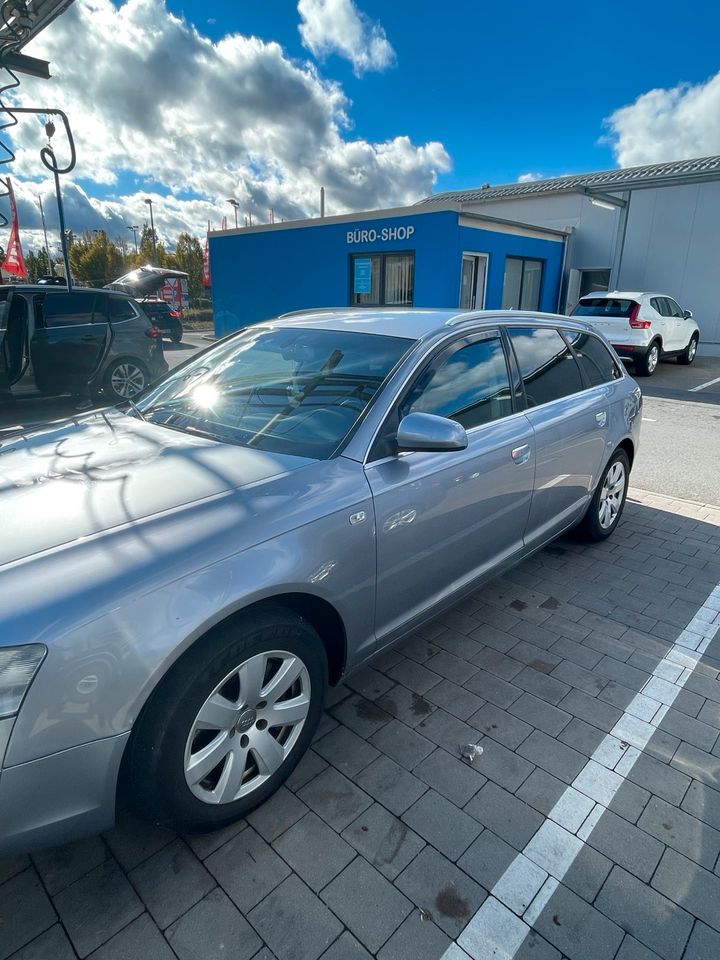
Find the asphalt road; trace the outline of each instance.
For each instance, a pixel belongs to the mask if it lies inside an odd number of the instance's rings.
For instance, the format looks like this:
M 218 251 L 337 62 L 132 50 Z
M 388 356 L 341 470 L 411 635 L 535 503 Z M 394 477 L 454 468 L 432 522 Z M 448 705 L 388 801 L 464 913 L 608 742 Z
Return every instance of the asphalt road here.
M 701 357 L 689 368 L 672 362 L 662 363 L 653 377 L 639 380 L 645 398 L 640 450 L 633 469 L 632 484 L 637 488 L 679 498 L 720 505 L 720 358 Z M 69 397 L 37 400 L 20 400 L 10 408 L 0 409 L 0 435 L 11 427 L 31 425 L 71 415 L 75 410 Z M 169 366 L 173 368 L 209 343 L 208 334 L 188 332 L 180 345 L 165 341 L 164 347 Z

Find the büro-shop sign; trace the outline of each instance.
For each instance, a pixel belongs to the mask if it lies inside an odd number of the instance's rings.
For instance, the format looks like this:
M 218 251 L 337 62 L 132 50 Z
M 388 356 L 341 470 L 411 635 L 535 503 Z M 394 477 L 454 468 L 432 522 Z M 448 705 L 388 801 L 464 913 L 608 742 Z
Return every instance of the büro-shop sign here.
M 374 229 L 356 229 L 347 231 L 346 240 L 347 244 L 367 243 L 409 240 L 415 231 L 415 226 L 405 226 L 401 225 L 396 227 L 384 227 L 378 230 Z

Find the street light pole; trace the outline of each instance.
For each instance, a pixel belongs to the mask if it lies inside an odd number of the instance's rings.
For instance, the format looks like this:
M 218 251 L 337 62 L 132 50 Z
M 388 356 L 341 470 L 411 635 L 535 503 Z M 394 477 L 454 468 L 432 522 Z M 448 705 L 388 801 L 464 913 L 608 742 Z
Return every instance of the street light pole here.
M 137 232 L 139 229 L 139 225 L 134 225 L 126 227 L 133 232 L 134 240 L 135 251 L 136 257 L 138 253 L 138 249 Z
M 153 251 L 153 257 L 157 265 L 157 256 L 156 239 L 154 226 L 153 211 L 153 203 L 152 199 L 146 198 L 143 202 L 148 205 L 150 210 L 151 228 L 152 241 Z
M 238 212 L 239 202 L 234 198 L 228 198 L 227 201 L 233 208 L 234 210 L 235 228 L 238 229 Z
M 48 258 L 50 271 L 52 276 L 55 276 L 53 260 L 50 254 L 49 249 L 46 224 L 42 200 L 42 196 L 38 196 L 45 242 L 45 250 Z

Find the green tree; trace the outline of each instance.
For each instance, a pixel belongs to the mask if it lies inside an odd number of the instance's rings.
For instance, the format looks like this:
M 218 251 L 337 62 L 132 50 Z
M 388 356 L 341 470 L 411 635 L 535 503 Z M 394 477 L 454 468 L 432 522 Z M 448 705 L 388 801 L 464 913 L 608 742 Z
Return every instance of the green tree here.
M 45 247 L 41 247 L 35 254 L 31 249 L 25 258 L 25 263 L 29 282 L 35 283 L 39 278 L 50 274 L 50 263 L 47 251 Z
M 190 299 L 196 299 L 203 295 L 202 277 L 203 273 L 203 250 L 198 238 L 184 232 L 178 238 L 174 253 L 174 262 L 177 269 L 188 273 L 188 291 Z
M 127 270 L 127 260 L 122 251 L 108 236 L 104 230 L 91 232 L 86 230 L 81 236 L 74 239 L 69 249 L 69 256 L 72 274 L 76 281 L 92 286 L 100 287 L 116 279 Z

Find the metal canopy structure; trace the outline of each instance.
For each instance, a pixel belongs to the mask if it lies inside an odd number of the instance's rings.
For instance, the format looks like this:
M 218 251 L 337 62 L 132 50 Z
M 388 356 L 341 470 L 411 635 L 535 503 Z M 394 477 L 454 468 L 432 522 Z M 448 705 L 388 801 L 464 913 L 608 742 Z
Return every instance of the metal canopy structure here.
M 48 63 L 20 52 L 25 45 L 36 36 L 57 17 L 70 7 L 75 0 L 5 0 L 0 5 L 0 63 L 14 71 L 46 79 L 50 76 Z

